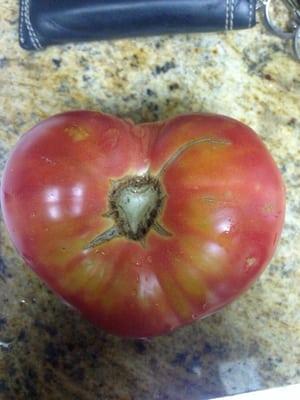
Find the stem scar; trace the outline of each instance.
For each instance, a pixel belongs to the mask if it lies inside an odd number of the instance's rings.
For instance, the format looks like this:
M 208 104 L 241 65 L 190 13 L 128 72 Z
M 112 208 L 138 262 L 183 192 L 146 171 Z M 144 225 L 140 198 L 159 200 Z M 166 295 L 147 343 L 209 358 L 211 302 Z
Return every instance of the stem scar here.
M 158 234 L 165 237 L 169 237 L 173 235 L 157 220 L 160 214 L 167 196 L 160 181 L 167 169 L 185 152 L 193 146 L 206 143 L 215 145 L 226 145 L 231 143 L 227 140 L 210 137 L 205 137 L 192 140 L 182 145 L 164 164 L 156 176 L 151 175 L 150 173 L 140 176 L 127 176 L 118 180 L 110 180 L 111 186 L 110 192 L 108 198 L 108 209 L 102 216 L 106 218 L 110 218 L 114 220 L 114 224 L 108 229 L 98 235 L 88 243 L 85 249 L 90 249 L 112 240 L 118 237 L 124 237 L 130 240 L 137 241 L 144 247 L 146 246 L 146 237 L 149 231 L 153 229 Z

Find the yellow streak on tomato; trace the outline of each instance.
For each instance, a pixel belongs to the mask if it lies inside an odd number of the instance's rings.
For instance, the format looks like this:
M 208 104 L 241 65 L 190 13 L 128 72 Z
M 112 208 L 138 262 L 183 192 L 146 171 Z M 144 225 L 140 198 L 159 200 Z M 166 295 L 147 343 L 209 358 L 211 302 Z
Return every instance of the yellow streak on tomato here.
M 65 132 L 76 142 L 82 141 L 88 138 L 90 134 L 87 130 L 87 129 L 81 126 L 75 125 L 73 125 L 73 126 L 65 128 Z
M 201 196 L 194 195 L 191 199 L 185 202 L 185 212 L 188 217 L 185 220 L 187 225 L 194 231 L 199 232 L 199 235 L 204 235 L 205 238 L 207 235 L 212 233 L 213 229 L 213 220 L 210 214 L 215 206 L 214 204 L 207 204 L 203 202 Z
M 93 302 L 98 301 L 99 297 L 101 293 L 105 288 L 112 275 L 113 267 L 105 261 L 99 262 L 95 261 L 86 266 L 88 275 L 89 274 L 90 278 L 88 282 L 88 286 L 84 294 L 84 298 L 89 302 Z
M 167 299 L 169 303 L 174 311 L 181 319 L 186 320 L 190 319 L 193 313 L 193 309 L 191 303 L 187 299 L 185 295 L 177 284 L 172 277 L 170 272 L 166 271 L 162 265 L 158 273 L 160 283 L 163 289 Z
M 142 315 L 147 315 L 147 313 L 151 313 L 152 317 L 152 324 L 158 323 L 158 321 L 163 321 L 170 326 L 177 326 L 178 322 L 178 318 L 176 314 L 172 308 L 166 293 L 163 290 L 158 279 L 157 275 L 153 272 L 149 270 L 142 270 L 139 274 L 138 284 L 137 291 L 137 296 L 136 300 L 139 311 Z
M 60 280 L 60 284 L 68 294 L 75 294 L 80 291 L 86 285 L 90 278 L 86 271 L 86 267 L 85 269 L 83 263 L 77 266 L 71 271 L 67 272 Z
M 66 239 L 55 242 L 53 239 L 53 242 L 46 241 L 39 243 L 39 249 L 42 250 L 39 254 L 39 260 L 41 264 L 50 265 L 54 268 L 62 268 L 69 262 L 79 253 L 81 252 L 85 245 L 86 241 L 82 239 L 77 239 L 70 240 Z
M 101 262 L 93 258 L 91 259 L 87 258 L 77 265 L 74 269 L 70 271 L 66 271 L 64 276 L 60 283 L 64 288 L 68 294 L 73 295 L 79 293 L 87 301 L 91 301 L 96 300 L 101 293 L 111 276 L 113 267 L 105 261 Z
M 191 262 L 204 276 L 208 275 L 217 277 L 223 275 L 226 270 L 226 265 L 228 261 L 227 256 L 225 249 L 216 242 L 207 240 L 206 241 L 200 240 L 198 242 L 196 237 L 187 237 L 183 240 L 182 249 L 188 256 L 190 254 Z
M 98 223 L 100 219 L 98 215 L 93 214 L 91 217 L 86 217 L 83 223 L 83 218 L 79 219 L 73 219 L 69 218 L 66 222 L 62 221 L 52 223 L 45 227 L 35 228 L 38 233 L 35 238 L 36 240 L 36 249 L 39 251 L 37 255 L 41 264 L 48 265 L 52 265 L 62 267 L 68 263 L 74 257 L 82 252 L 89 240 L 90 232 L 91 229 L 95 230 L 95 224 L 99 226 L 98 230 L 105 229 L 109 226 L 109 222 L 105 221 L 106 225 Z M 81 233 L 83 225 L 84 227 L 85 234 Z
M 142 271 L 137 275 L 137 296 L 138 302 L 140 307 L 144 309 L 150 308 L 156 303 L 161 306 L 161 302 L 163 298 L 163 292 L 159 282 L 156 276 L 153 272 L 149 271 Z
M 58 249 L 59 250 L 54 251 L 50 247 L 46 252 L 46 248 L 43 254 L 47 264 L 52 265 L 54 265 L 56 269 L 57 268 L 64 267 L 77 253 L 77 249 L 73 249 L 72 253 L 64 244 Z M 41 261 L 43 264 L 42 256 L 40 256 Z
M 231 145 L 202 143 L 191 148 L 186 156 L 183 154 L 181 158 L 174 164 L 174 168 L 176 168 L 176 174 L 178 178 L 179 185 L 184 184 L 185 187 L 193 188 L 197 187 L 201 188 L 211 184 L 211 177 L 216 181 L 220 181 L 221 187 L 225 170 L 223 169 L 226 165 L 230 164 L 232 156 L 227 149 Z
M 127 265 L 122 267 L 123 269 L 117 272 L 114 276 L 112 282 L 108 284 L 107 289 L 99 300 L 103 309 L 106 313 L 110 312 L 113 308 L 123 307 L 126 301 L 127 303 L 130 298 L 133 303 L 137 293 L 136 282 L 133 276 L 133 271 L 131 271 L 131 265 Z
M 173 263 L 174 273 L 176 280 L 183 290 L 191 297 L 198 302 L 200 301 L 205 303 L 206 295 L 207 290 L 199 272 L 198 268 L 193 265 L 186 262 L 177 258 L 176 257 Z

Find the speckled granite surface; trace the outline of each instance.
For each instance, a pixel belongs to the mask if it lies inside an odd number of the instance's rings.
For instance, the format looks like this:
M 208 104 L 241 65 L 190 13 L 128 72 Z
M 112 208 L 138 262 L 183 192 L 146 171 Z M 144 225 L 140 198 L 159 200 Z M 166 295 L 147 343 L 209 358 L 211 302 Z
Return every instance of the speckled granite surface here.
M 0 168 L 1 172 L 10 149 L 21 134 L 44 117 L 65 110 L 83 108 L 105 111 L 140 121 L 148 121 L 190 111 L 207 111 L 223 113 L 246 122 L 260 134 L 281 168 L 287 187 L 287 217 L 282 239 L 274 260 L 259 280 L 242 298 L 215 315 L 167 336 L 147 342 L 125 340 L 110 336 L 94 328 L 54 297 L 24 265 L 12 248 L 1 221 L 0 230 L 0 400 L 33 400 L 148 400 L 152 399 L 193 400 L 300 382 L 300 119 L 300 64 L 291 59 L 287 44 L 267 35 L 261 25 L 250 31 L 230 33 L 153 38 L 52 47 L 41 53 L 25 53 L 17 44 L 17 1 L 0 0 Z

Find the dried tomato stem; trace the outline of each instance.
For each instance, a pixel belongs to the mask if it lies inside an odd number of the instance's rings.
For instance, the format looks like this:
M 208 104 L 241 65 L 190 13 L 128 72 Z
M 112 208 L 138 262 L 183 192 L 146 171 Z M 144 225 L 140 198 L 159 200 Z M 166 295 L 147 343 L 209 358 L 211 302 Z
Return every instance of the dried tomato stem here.
M 191 140 L 180 147 L 166 162 L 156 177 L 151 175 L 137 176 L 128 176 L 116 181 L 112 181 L 112 188 L 109 197 L 109 210 L 102 216 L 114 219 L 114 225 L 110 228 L 97 236 L 85 247 L 88 249 L 98 246 L 117 237 L 125 237 L 130 240 L 139 241 L 144 247 L 147 233 L 153 228 L 159 235 L 168 237 L 172 234 L 160 224 L 157 219 L 163 206 L 166 195 L 163 191 L 159 178 L 166 172 L 167 168 L 179 158 L 182 154 L 193 146 L 200 144 L 206 143 L 214 145 L 225 145 L 231 143 L 228 141 L 210 137 L 203 137 L 203 138 Z
M 157 178 L 159 178 L 166 172 L 167 168 L 179 158 L 182 154 L 193 146 L 204 143 L 220 145 L 225 145 L 230 144 L 230 142 L 224 139 L 219 139 L 211 137 L 203 137 L 205 138 L 195 139 L 190 141 L 182 145 L 166 162 L 161 169 L 157 176 Z
M 96 236 L 93 240 L 89 242 L 85 248 L 87 250 L 98 246 L 119 236 L 120 236 L 120 232 L 118 227 L 116 226 L 112 226 L 112 227 L 100 234 Z

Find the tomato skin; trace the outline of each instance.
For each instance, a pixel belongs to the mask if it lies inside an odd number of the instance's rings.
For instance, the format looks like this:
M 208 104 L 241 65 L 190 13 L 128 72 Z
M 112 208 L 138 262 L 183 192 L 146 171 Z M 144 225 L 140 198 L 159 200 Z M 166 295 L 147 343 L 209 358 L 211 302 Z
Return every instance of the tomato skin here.
M 133 337 L 148 337 L 167 333 L 180 326 L 211 314 L 233 300 L 246 290 L 265 268 L 273 255 L 280 236 L 284 220 L 285 194 L 282 178 L 270 154 L 259 138 L 251 129 L 237 121 L 223 116 L 204 114 L 182 115 L 163 122 L 136 125 L 109 115 L 86 111 L 77 111 L 57 115 L 38 124 L 21 138 L 8 160 L 2 180 L 1 201 L 4 219 L 11 238 L 20 255 L 50 288 L 80 311 L 89 320 L 114 334 Z M 159 178 L 165 194 L 164 204 L 158 219 L 171 236 L 163 236 L 153 229 L 149 230 L 144 243 L 120 236 L 95 247 L 86 246 L 94 237 L 112 226 L 113 220 L 106 215 L 111 183 L 127 176 L 140 176 L 146 173 L 156 176 L 183 144 L 194 143 L 168 165 Z

